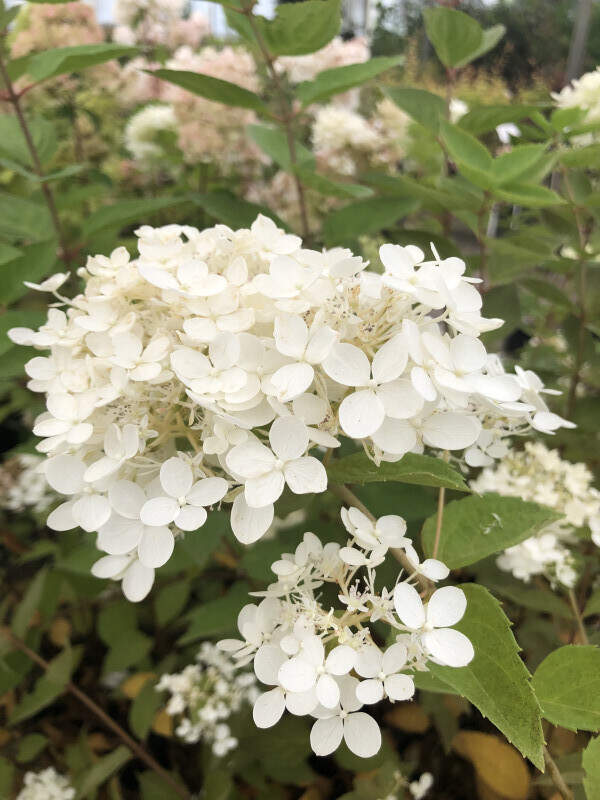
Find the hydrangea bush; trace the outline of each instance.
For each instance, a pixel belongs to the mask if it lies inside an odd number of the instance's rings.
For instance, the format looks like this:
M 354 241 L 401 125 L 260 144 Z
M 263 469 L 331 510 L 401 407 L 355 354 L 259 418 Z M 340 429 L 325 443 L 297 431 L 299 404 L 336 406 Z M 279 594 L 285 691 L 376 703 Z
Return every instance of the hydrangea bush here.
M 467 14 L 441 6 L 425 10 L 423 21 L 443 86 L 407 86 L 399 55 L 371 58 L 366 38 L 341 39 L 338 0 L 282 4 L 270 21 L 244 2 L 224 6 L 233 39 L 215 41 L 206 20 L 178 1 L 119 0 L 114 31 L 102 31 L 90 8 L 72 4 L 0 10 L 1 164 L 0 268 L 4 269 L 1 421 L 7 444 L 0 475 L 4 596 L 0 609 L 0 696 L 8 719 L 0 731 L 0 796 L 15 798 L 311 798 L 596 798 L 600 792 L 598 731 L 600 495 L 595 487 L 598 401 L 598 89 L 597 70 L 543 98 L 500 104 L 461 95 L 475 65 L 503 36 L 502 26 L 484 30 Z M 68 128 L 68 146 L 55 134 Z

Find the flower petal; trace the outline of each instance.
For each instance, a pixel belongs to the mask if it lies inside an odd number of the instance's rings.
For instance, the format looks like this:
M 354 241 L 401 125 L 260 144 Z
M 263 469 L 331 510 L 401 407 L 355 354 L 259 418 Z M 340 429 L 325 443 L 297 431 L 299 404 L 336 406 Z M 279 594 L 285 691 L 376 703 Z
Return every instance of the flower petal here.
M 253 716 L 254 722 L 257 727 L 262 729 L 271 727 L 277 723 L 281 717 L 285 709 L 285 699 L 284 692 L 278 687 L 259 696 L 254 705 L 253 710 Z
M 248 479 L 245 484 L 244 491 L 246 501 L 249 507 L 254 508 L 262 508 L 272 504 L 281 496 L 285 483 L 283 472 L 277 469 L 273 469 L 272 471 L 257 477 Z
M 338 410 L 340 425 L 348 436 L 358 439 L 373 435 L 383 424 L 385 416 L 385 410 L 383 404 L 374 391 L 370 390 L 362 390 L 353 393 L 344 398 Z
M 181 459 L 177 457 L 172 457 L 163 463 L 160 469 L 160 480 L 162 487 L 166 494 L 174 498 L 185 497 L 192 486 L 193 480 L 193 475 L 191 467 Z
M 316 685 L 316 697 L 321 705 L 328 709 L 333 709 L 338 705 L 340 698 L 340 692 L 339 687 L 334 678 L 327 674 L 323 674 L 319 678 Z
M 277 685 L 278 681 L 278 674 L 280 667 L 289 659 L 278 645 L 264 644 L 257 651 L 254 657 L 254 670 L 258 680 L 267 685 Z
M 145 502 L 140 511 L 140 519 L 145 525 L 154 526 L 160 526 L 167 525 L 174 521 L 180 510 L 179 503 L 172 497 L 160 496 L 151 499 Z
M 399 583 L 394 590 L 394 603 L 397 614 L 401 621 L 410 629 L 416 630 L 422 627 L 425 621 L 425 610 L 421 599 L 416 589 L 411 585 L 407 583 Z
M 271 526 L 274 516 L 274 508 L 272 504 L 264 507 L 255 509 L 248 506 L 243 493 L 240 493 L 235 499 L 232 508 L 230 521 L 233 532 L 237 539 L 244 544 L 252 544 L 263 536 Z
M 367 680 L 361 681 L 356 691 L 358 699 L 364 704 L 373 704 L 382 700 L 384 695 L 382 680 L 376 679 L 369 679 Z
M 369 758 L 375 755 L 379 750 L 381 746 L 381 733 L 378 724 L 370 715 L 363 712 L 356 712 L 349 715 L 344 722 L 343 737 L 349 749 L 356 755 L 363 758 Z
M 385 678 L 384 683 L 385 692 L 389 699 L 396 701 L 401 701 L 408 700 L 413 697 L 415 690 L 414 680 L 410 676 L 402 674 L 389 675 Z
M 144 599 L 151 590 L 154 580 L 154 569 L 146 567 L 136 559 L 126 571 L 122 583 L 122 589 L 125 596 L 130 602 L 138 602 Z
M 168 527 L 145 527 L 140 541 L 137 548 L 139 560 L 145 566 L 151 568 L 158 568 L 167 562 L 171 557 L 174 547 L 174 539 L 173 534 Z
M 457 668 L 465 666 L 474 658 L 474 651 L 472 643 L 464 634 L 451 628 L 440 628 L 422 635 L 422 642 L 429 653 L 441 664 Z
M 362 350 L 348 343 L 336 343 L 323 363 L 323 368 L 327 375 L 335 381 L 345 386 L 366 386 L 370 378 L 370 365 L 368 357 Z
M 287 690 L 295 692 L 303 692 L 312 688 L 315 684 L 317 676 L 317 672 L 315 666 L 300 657 L 295 656 L 285 662 L 280 668 L 278 672 L 278 679 L 281 685 Z
M 462 618 L 465 612 L 467 604 L 465 593 L 459 587 L 447 586 L 436 590 L 432 595 L 427 605 L 427 610 L 426 614 L 428 623 L 439 628 L 452 626 Z
M 289 462 L 285 465 L 284 470 L 285 481 L 292 492 L 296 494 L 319 493 L 325 491 L 327 487 L 327 473 L 322 463 L 317 459 L 311 456 L 306 456 Z
M 344 725 L 339 715 L 324 719 L 318 719 L 314 724 L 311 730 L 310 739 L 310 743 L 314 753 L 318 756 L 325 756 L 334 752 L 340 746 L 344 732 Z

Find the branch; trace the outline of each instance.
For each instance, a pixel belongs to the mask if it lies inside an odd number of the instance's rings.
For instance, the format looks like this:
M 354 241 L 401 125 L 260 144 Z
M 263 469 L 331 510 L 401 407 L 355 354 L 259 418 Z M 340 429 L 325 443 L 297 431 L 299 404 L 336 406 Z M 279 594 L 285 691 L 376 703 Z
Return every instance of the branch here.
M 92 699 L 76 686 L 73 682 L 69 681 L 64 688 L 78 699 L 85 706 L 108 728 L 119 737 L 124 744 L 142 761 L 162 778 L 173 790 L 177 795 L 185 800 L 191 800 L 192 796 L 185 787 L 181 786 L 161 765 Z M 16 648 L 26 655 L 46 672 L 50 669 L 50 664 L 32 650 L 20 639 L 6 629 L 2 629 L 2 633 L 10 642 Z
M 357 508 L 375 524 L 376 518 L 355 494 L 345 485 L 334 484 L 329 487 L 332 493 L 336 495 L 345 504 L 349 506 L 353 506 Z M 414 573 L 414 566 L 409 560 L 403 550 L 399 548 L 391 548 L 391 552 L 409 574 Z M 424 576 L 417 572 L 416 577 L 422 591 L 429 594 L 433 584 Z
M 576 620 L 582 644 L 589 645 L 589 640 L 584 625 L 583 620 L 575 594 L 573 589 L 568 589 L 568 598 Z
M 23 134 L 31 159 L 35 174 L 41 179 L 45 177 L 39 154 L 21 106 L 20 98 L 24 92 L 17 93 L 9 76 L 2 49 L 2 39 L 5 33 L 0 38 L 0 76 L 5 86 L 6 99 L 12 106 Z M 53 193 L 48 183 L 42 180 L 40 186 L 58 239 L 61 251 L 61 257 L 68 268 L 71 260 L 64 233 L 58 214 Z
M 564 800 L 574 800 L 574 796 L 564 779 L 557 765 L 550 754 L 546 746 L 543 749 L 544 761 L 553 783 L 563 799 Z
M 254 18 L 252 5 L 238 9 L 234 9 L 246 17 L 251 28 L 278 96 L 281 109 L 281 116 L 280 120 L 285 130 L 293 177 L 296 188 L 301 221 L 302 235 L 305 240 L 310 239 L 310 232 L 304 187 L 294 168 L 298 167 L 293 122 L 295 115 L 284 88 L 281 83 L 278 73 L 274 66 L 274 57 L 270 52 L 262 34 Z

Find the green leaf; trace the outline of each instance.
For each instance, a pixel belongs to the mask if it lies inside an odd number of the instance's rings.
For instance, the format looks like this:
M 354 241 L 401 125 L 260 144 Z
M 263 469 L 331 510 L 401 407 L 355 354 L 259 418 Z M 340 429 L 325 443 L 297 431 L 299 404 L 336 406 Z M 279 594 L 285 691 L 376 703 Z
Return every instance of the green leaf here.
M 568 645 L 554 651 L 541 662 L 533 676 L 533 685 L 541 706 L 544 717 L 553 724 L 572 730 L 598 731 L 600 727 L 600 648 L 593 646 L 582 646 Z
M 83 69 L 98 65 L 114 59 L 137 54 L 137 48 L 113 43 L 78 45 L 47 50 L 28 56 L 25 66 L 19 74 L 27 74 L 35 81 L 42 81 L 63 74 L 77 72 Z M 11 70 L 12 63 L 8 68 L 13 80 L 16 76 Z
M 0 755 L 0 797 L 13 797 L 12 790 L 14 779 L 14 765 L 6 758 Z
M 116 750 L 98 760 L 90 767 L 85 770 L 84 774 L 80 777 L 75 786 L 76 790 L 75 800 L 82 800 L 94 796 L 95 790 L 101 786 L 116 772 L 133 757 L 128 748 L 124 746 L 119 746 Z
M 275 18 L 270 20 L 255 15 L 254 21 L 262 36 L 271 55 L 303 55 L 315 52 L 323 47 L 337 35 L 340 27 L 340 0 L 304 0 L 304 2 L 297 2 L 278 5 Z
M 297 174 L 304 186 L 315 190 L 327 196 L 342 198 L 354 198 L 356 199 L 369 197 L 373 195 L 373 190 L 368 187 L 357 184 L 334 181 L 320 174 L 301 169 L 297 169 L 293 171 Z
M 461 586 L 467 598 L 467 607 L 464 618 L 454 627 L 470 638 L 475 650 L 475 657 L 469 665 L 459 669 L 430 664 L 432 673 L 467 699 L 504 734 L 513 745 L 538 768 L 543 769 L 543 738 L 540 709 L 533 690 L 527 669 L 518 654 L 519 648 L 510 629 L 510 623 L 497 601 L 485 587 L 475 584 L 467 584 Z
M 546 146 L 543 144 L 525 144 L 512 147 L 510 151 L 502 154 L 494 159 L 492 172 L 494 176 L 496 184 L 500 186 L 523 178 L 527 179 L 532 170 L 545 157 Z
M 415 121 L 434 134 L 438 133 L 440 120 L 444 118 L 445 112 L 445 104 L 442 98 L 437 95 L 427 91 L 410 87 L 393 87 L 385 89 L 385 94 Z
M 584 611 L 584 617 L 600 614 L 600 589 L 597 589 L 591 596 L 586 605 Z
M 136 222 L 140 224 L 145 223 L 148 216 L 161 210 L 187 202 L 190 198 L 183 196 L 179 197 L 169 197 L 125 199 L 113 204 L 101 208 L 89 215 L 82 227 L 83 236 L 87 237 L 105 228 L 114 227 L 120 230 L 126 226 Z
M 553 283 L 539 279 L 533 278 L 526 278 L 519 281 L 519 285 L 525 288 L 529 291 L 536 297 L 547 301 L 561 310 L 572 313 L 574 312 L 574 307 L 569 297 Z
M 130 709 L 128 719 L 130 727 L 137 737 L 142 740 L 146 738 L 150 730 L 155 715 L 163 702 L 161 694 L 155 690 L 156 680 L 148 680 L 143 686 L 134 699 Z
M 492 181 L 493 160 L 485 146 L 463 129 L 444 120 L 440 120 L 440 133 L 450 156 L 459 166 L 468 167 L 470 173 L 465 173 L 469 180 L 471 172 L 482 178 L 485 182 Z
M 16 161 L 28 167 L 32 167 L 31 155 L 17 117 L 13 115 L 3 114 L 0 118 L 0 154 Z M 26 122 L 41 163 L 45 164 L 54 154 L 58 144 L 54 125 L 44 118 L 37 116 L 32 116 Z
M 233 777 L 224 769 L 211 770 L 206 777 L 203 787 L 203 797 L 207 800 L 229 800 L 234 789 Z
M 393 226 L 402 218 L 406 216 L 416 209 L 419 202 L 413 198 L 403 198 L 375 197 L 347 205 L 331 213 L 327 216 L 323 225 L 323 231 L 326 242 L 330 245 L 342 244 L 352 238 L 371 233 L 375 233 L 385 228 Z
M 280 227 L 287 230 L 288 226 L 273 212 L 267 208 L 247 201 L 237 197 L 227 190 L 216 190 L 205 194 L 195 194 L 191 196 L 191 200 L 202 207 L 209 215 L 218 221 L 235 229 L 242 227 L 250 227 L 260 213 L 271 218 Z
M 504 184 L 500 187 L 493 190 L 495 196 L 508 202 L 525 206 L 526 207 L 540 208 L 559 204 L 564 202 L 560 196 L 555 192 L 545 187 L 537 185 L 513 182 Z
M 57 244 L 55 240 L 51 240 L 30 245 L 23 247 L 20 254 L 12 260 L 0 266 L 0 302 L 5 305 L 11 304 L 27 293 L 29 289 L 23 284 L 24 280 L 35 283 L 46 277 L 52 272 L 57 260 Z M 18 326 L 27 325 L 34 323 L 33 312 L 26 312 L 22 322 L 12 323 Z M 23 312 L 11 312 L 20 314 Z
M 492 105 L 476 107 L 466 113 L 459 121 L 459 126 L 465 130 L 476 136 L 489 132 L 495 129 L 498 125 L 510 122 L 518 122 L 538 111 L 539 107 L 532 105 Z
M 244 581 L 237 581 L 226 594 L 219 598 L 196 607 L 186 617 L 191 623 L 186 633 L 177 642 L 181 645 L 187 644 L 201 638 L 207 638 L 212 636 L 221 635 L 235 631 L 237 615 L 242 607 L 251 601 L 248 595 L 250 588 Z
M 596 168 L 600 162 L 600 143 L 596 143 L 585 147 L 578 147 L 571 150 L 567 150 L 561 153 L 560 158 L 560 162 L 566 166 L 573 168 Z
M 103 670 L 104 674 L 124 670 L 136 664 L 146 657 L 152 648 L 153 644 L 153 639 L 140 631 L 136 630 L 126 630 L 118 633 L 115 638 L 111 641 L 109 649 L 103 664 Z
M 251 139 L 257 144 L 259 148 L 284 170 L 290 172 L 294 172 L 294 166 L 290 159 L 288 140 L 284 132 L 278 128 L 261 125 L 249 125 L 246 130 Z M 298 168 L 311 170 L 315 168 L 315 156 L 299 142 L 295 141 L 296 164 Z M 328 0 L 306 0 L 310 2 L 328 2 Z
M 155 772 L 149 770 L 142 773 L 138 773 L 137 777 L 141 793 L 141 800 L 177 800 L 178 795 L 176 795 L 171 785 Z M 177 777 L 171 773 L 172 777 L 177 781 Z
M 585 776 L 583 779 L 583 784 L 585 789 L 587 800 L 600 800 L 600 737 L 595 737 L 590 740 L 582 755 L 582 765 L 585 771 Z
M 391 481 L 427 486 L 442 487 L 465 492 L 470 491 L 461 474 L 455 470 L 440 458 L 409 453 L 396 462 L 382 462 L 378 468 L 362 451 L 331 462 L 327 469 L 330 482 L 340 484 L 360 484 Z
M 503 572 L 502 579 L 497 581 L 486 579 L 485 583 L 488 589 L 494 593 L 506 598 L 517 605 L 543 613 L 557 616 L 564 619 L 573 619 L 573 614 L 567 603 L 551 591 L 544 589 L 529 588 L 520 581 L 511 579 Z
M 135 631 L 137 624 L 135 607 L 130 603 L 124 599 L 119 599 L 118 601 L 105 606 L 101 609 L 98 616 L 97 629 L 100 638 L 108 647 L 122 631 L 129 632 Z
M 49 240 L 53 234 L 53 227 L 51 218 L 46 205 L 8 193 L 0 192 L 0 235 L 12 242 L 17 242 L 22 240 L 31 241 Z
M 16 759 L 21 763 L 26 763 L 34 759 L 41 753 L 48 743 L 48 738 L 42 734 L 34 733 L 25 736 L 19 741 L 17 750 Z
M 164 69 L 152 70 L 143 70 L 151 75 L 180 87 L 194 94 L 225 105 L 249 109 L 262 113 L 268 113 L 268 109 L 256 94 L 236 84 L 207 75 L 190 71 Z
M 14 725 L 34 715 L 52 703 L 56 698 L 62 694 L 83 653 L 83 647 L 79 646 L 75 648 L 66 648 L 50 662 L 50 666 L 45 673 L 36 683 L 33 691 L 22 699 L 9 716 L 9 724 Z
M 479 46 L 455 66 L 460 67 L 465 66 L 488 52 L 495 47 L 506 32 L 505 26 L 501 24 L 497 24 L 487 29 L 482 30 L 482 39 Z
M 470 56 L 476 53 L 483 45 L 483 32 L 477 21 L 463 12 L 439 6 L 439 7 L 425 9 L 423 13 L 426 32 L 439 58 L 446 67 L 454 68 L 470 62 Z
M 317 74 L 313 80 L 302 82 L 296 87 L 296 94 L 305 107 L 316 102 L 322 102 L 332 96 L 345 92 L 354 87 L 362 85 L 388 70 L 399 65 L 403 62 L 403 56 L 373 57 L 367 62 L 348 65 L 323 71 Z
M 534 535 L 551 522 L 560 519 L 561 515 L 546 507 L 516 498 L 490 493 L 482 496 L 474 495 L 451 502 L 444 509 L 442 531 L 437 557 L 452 570 L 467 566 L 516 544 Z M 432 556 L 436 529 L 436 515 L 426 519 L 422 532 L 422 546 L 427 556 Z
M 190 586 L 188 581 L 179 581 L 161 589 L 156 596 L 155 601 L 156 620 L 158 625 L 162 627 L 178 616 L 185 606 L 190 592 Z

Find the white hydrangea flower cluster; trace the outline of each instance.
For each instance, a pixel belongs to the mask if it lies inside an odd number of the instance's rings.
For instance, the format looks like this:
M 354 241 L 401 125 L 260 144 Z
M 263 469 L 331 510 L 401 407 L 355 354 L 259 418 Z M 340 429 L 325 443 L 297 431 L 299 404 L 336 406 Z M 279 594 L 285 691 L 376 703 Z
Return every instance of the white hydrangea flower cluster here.
M 195 664 L 189 665 L 180 673 L 162 675 L 156 687 L 156 691 L 168 691 L 171 695 L 166 707 L 166 713 L 179 719 L 175 734 L 187 743 L 203 742 L 211 745 L 214 755 L 221 757 L 237 747 L 238 743 L 226 721 L 233 714 L 239 711 L 245 703 L 251 704 L 255 702 L 258 692 L 254 675 L 247 671 L 235 674 L 236 667 L 213 644 L 205 642 L 197 655 Z
M 170 105 L 152 104 L 143 108 L 131 117 L 126 126 L 124 134 L 125 146 L 135 160 L 142 162 L 156 162 L 164 156 L 164 149 L 159 140 L 160 133 L 169 132 L 175 133 L 177 129 L 177 120 L 174 109 Z
M 23 787 L 17 796 L 15 800 L 73 800 L 76 793 L 69 780 L 57 772 L 54 767 L 50 767 L 38 773 L 30 771 L 25 774 Z
M 412 671 L 426 671 L 428 661 L 459 668 L 468 664 L 475 654 L 469 638 L 451 627 L 461 619 L 467 606 L 464 591 L 449 585 L 438 589 L 424 602 L 414 585 L 421 574 L 433 581 L 445 579 L 450 573 L 445 565 L 433 558 L 420 563 L 410 539 L 405 537 L 406 523 L 400 516 L 390 515 L 372 521 L 357 508 L 342 509 L 341 516 L 349 537 L 344 548 L 334 541 L 324 545 L 314 533 L 306 533 L 293 554 L 285 553 L 271 566 L 278 580 L 267 588 L 259 605 L 249 604 L 242 609 L 237 622 L 242 639 L 223 639 L 218 645 L 241 665 L 253 661 L 256 677 L 270 688 L 257 698 L 253 711 L 254 722 L 262 729 L 276 724 L 286 709 L 294 715 L 310 715 L 316 718 L 310 733 L 312 750 L 323 757 L 335 751 L 343 739 L 354 754 L 371 758 L 381 747 L 381 733 L 375 720 L 360 708 L 388 698 L 392 702 L 411 699 L 415 692 Z M 413 567 L 412 573 L 391 589 L 376 589 L 376 567 L 383 562 L 390 547 L 402 550 Z M 382 650 L 376 643 L 369 625 L 378 621 L 391 627 L 391 643 Z M 319 590 L 328 583 L 333 585 L 339 601 L 338 608 L 326 606 Z
M 545 527 L 536 535 L 504 551 L 496 561 L 499 567 L 527 583 L 534 575 L 543 575 L 568 587 L 574 586 L 578 577 L 569 545 L 577 541 L 574 532 L 576 528 L 589 527 L 595 544 L 600 547 L 600 492 L 592 486 L 593 476 L 584 463 L 571 463 L 562 459 L 557 450 L 549 450 L 543 443 L 527 442 L 523 451 L 511 451 L 493 468 L 485 468 L 470 487 L 478 493 L 493 492 L 539 503 L 554 509 L 565 517 Z
M 233 230 L 223 225 L 201 231 L 189 226 L 142 227 L 137 231 L 139 256 L 133 260 L 122 246 L 108 256 L 91 257 L 79 273 L 85 291 L 70 300 L 58 292 L 69 274 L 59 274 L 32 288 L 53 292 L 56 299 L 39 331 L 18 327 L 8 332 L 13 342 L 51 352 L 31 359 L 25 366 L 31 390 L 45 393 L 47 409 L 35 422 L 34 433 L 44 438 L 37 450 L 46 454 L 45 475 L 51 487 L 69 498 L 49 515 L 48 526 L 60 532 L 78 527 L 97 534 L 97 547 L 107 554 L 93 566 L 94 575 L 121 581 L 125 596 L 137 602 L 149 593 L 156 569 L 170 559 L 176 536 L 201 528 L 209 507 L 232 501 L 231 524 L 237 538 L 248 545 L 262 537 L 273 521 L 274 505 L 286 486 L 295 494 L 319 493 L 327 488 L 327 471 L 312 449 L 338 447 L 340 434 L 358 441 L 375 462 L 400 460 L 406 452 L 475 450 L 484 459 L 505 436 L 533 428 L 549 432 L 569 423 L 549 411 L 542 397 L 543 384 L 533 372 L 505 373 L 499 357 L 488 354 L 478 336 L 502 323 L 481 317 L 482 298 L 459 258 L 427 260 L 419 247 L 387 244 L 380 248 L 383 273 L 371 272 L 362 259 L 342 247 L 322 252 L 303 248 L 301 238 L 278 229 L 271 220 L 260 215 L 249 229 Z
M 45 459 L 40 456 L 25 453 L 18 454 L 4 462 L 0 469 L 0 507 L 6 510 L 14 512 L 21 512 L 27 509 L 40 513 L 46 510 L 56 499 L 56 494 L 47 483 L 42 467 Z
M 356 171 L 356 164 L 351 151 L 371 156 L 383 147 L 385 141 L 373 124 L 356 112 L 338 105 L 331 104 L 320 107 L 315 115 L 312 132 L 312 137 L 315 155 L 325 163 L 330 170 L 343 175 L 353 175 Z
M 552 97 L 559 108 L 580 108 L 587 111 L 586 122 L 600 122 L 600 65 L 594 70 L 589 72 L 574 80 L 557 93 L 552 93 Z

